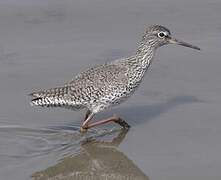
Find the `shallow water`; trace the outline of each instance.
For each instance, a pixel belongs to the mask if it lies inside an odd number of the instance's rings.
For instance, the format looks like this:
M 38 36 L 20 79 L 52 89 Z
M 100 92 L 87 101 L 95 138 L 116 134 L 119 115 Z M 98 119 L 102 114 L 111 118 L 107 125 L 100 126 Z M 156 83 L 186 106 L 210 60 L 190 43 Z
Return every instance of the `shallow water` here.
M 101 130 L 98 131 L 92 130 L 85 134 L 79 133 L 79 128 L 68 126 L 44 128 L 45 129 L 38 129 L 10 126 L 2 126 L 0 134 L 1 150 L 0 149 L 1 164 L 2 176 L 6 172 L 5 178 L 26 179 L 26 174 L 19 174 L 15 175 L 13 171 L 17 169 L 22 164 L 35 163 L 35 159 L 42 159 L 50 161 L 51 157 L 55 163 L 43 170 L 37 171 L 30 171 L 32 168 L 29 169 L 29 173 L 33 172 L 30 177 L 35 180 L 58 179 L 89 179 L 93 180 L 104 179 L 118 180 L 123 179 L 134 179 L 147 180 L 148 178 L 125 154 L 117 149 L 119 145 L 124 139 L 128 131 L 123 129 Z M 10 170 L 11 175 L 7 174 Z
M 221 86 L 220 79 L 221 73 L 220 69 L 221 65 L 220 57 L 221 37 L 220 9 L 221 1 L 191 0 L 184 1 L 166 0 L 143 1 L 119 0 L 108 1 L 94 0 L 71 1 L 47 0 L 42 1 L 26 0 L 0 0 L 0 128 L 0 179 L 9 180 L 43 179 L 60 177 L 64 179 L 71 178 L 86 179 L 112 178 L 164 180 L 201 179 L 221 179 L 221 123 L 220 116 L 221 98 L 220 94 Z M 174 36 L 200 47 L 202 51 L 195 51 L 191 49 L 171 45 L 159 49 L 151 68 L 138 92 L 127 102 L 107 112 L 99 114 L 96 118 L 101 119 L 115 113 L 123 117 L 132 127 L 129 132 L 122 134 L 115 125 L 102 126 L 83 135 L 78 133 L 78 129 L 85 112 L 73 112 L 69 110 L 57 108 L 53 109 L 35 108 L 30 106 L 28 94 L 34 90 L 61 85 L 71 79 L 74 75 L 92 65 L 131 55 L 137 47 L 137 43 L 147 24 L 162 24 L 169 28 Z M 109 142 L 108 148 L 104 143 Z M 122 168 L 118 168 L 114 162 Z M 122 173 L 116 170 L 122 169 Z M 131 175 L 127 169 L 132 171 Z

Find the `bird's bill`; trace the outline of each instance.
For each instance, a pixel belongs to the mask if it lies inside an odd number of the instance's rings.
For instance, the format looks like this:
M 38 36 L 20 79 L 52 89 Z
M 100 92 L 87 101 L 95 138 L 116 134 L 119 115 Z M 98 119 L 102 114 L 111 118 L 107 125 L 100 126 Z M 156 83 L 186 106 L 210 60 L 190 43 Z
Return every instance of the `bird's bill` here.
M 183 46 L 191 48 L 198 50 L 200 50 L 200 48 L 196 46 L 190 44 L 174 38 L 169 38 L 169 43 L 173 44 L 177 44 Z

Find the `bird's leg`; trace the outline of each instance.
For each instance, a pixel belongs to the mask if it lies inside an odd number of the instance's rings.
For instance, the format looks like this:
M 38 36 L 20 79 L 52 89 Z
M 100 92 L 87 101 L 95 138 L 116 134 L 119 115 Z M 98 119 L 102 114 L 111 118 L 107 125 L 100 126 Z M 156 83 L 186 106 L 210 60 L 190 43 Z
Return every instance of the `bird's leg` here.
M 89 121 L 92 120 L 92 119 L 94 115 L 95 114 L 89 111 L 87 111 L 86 116 L 86 118 L 85 118 L 83 123 L 80 129 L 80 132 L 86 132 L 88 128 L 87 129 Z
M 114 115 L 111 117 L 106 119 L 100 120 L 100 121 L 89 124 L 87 123 L 82 125 L 81 129 L 87 129 L 100 125 L 105 124 L 110 122 L 114 122 L 118 124 L 124 128 L 127 129 L 131 128 L 130 127 L 130 125 L 129 125 L 123 120 L 115 115 Z
M 87 112 L 86 112 L 84 121 L 86 121 L 88 117 L 91 113 L 90 109 L 89 111 L 88 109 Z

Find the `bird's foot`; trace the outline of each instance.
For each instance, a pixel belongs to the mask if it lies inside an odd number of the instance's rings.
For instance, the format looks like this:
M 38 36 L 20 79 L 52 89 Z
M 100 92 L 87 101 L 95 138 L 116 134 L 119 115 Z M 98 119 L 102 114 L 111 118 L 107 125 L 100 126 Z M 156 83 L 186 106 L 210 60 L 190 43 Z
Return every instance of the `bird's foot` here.
M 89 128 L 81 127 L 80 126 L 80 131 L 79 129 L 80 133 L 86 133 L 88 129 Z
M 124 128 L 125 129 L 129 129 L 130 127 L 130 125 L 125 121 L 119 117 L 115 115 L 113 115 L 114 119 L 115 119 L 114 122 L 118 124 Z

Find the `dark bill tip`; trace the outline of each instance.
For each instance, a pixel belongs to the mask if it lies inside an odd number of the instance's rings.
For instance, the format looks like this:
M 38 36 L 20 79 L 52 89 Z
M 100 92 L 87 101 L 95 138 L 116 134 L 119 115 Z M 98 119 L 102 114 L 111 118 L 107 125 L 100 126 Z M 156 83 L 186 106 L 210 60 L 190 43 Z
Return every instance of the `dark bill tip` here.
M 169 41 L 171 44 L 176 44 L 187 47 L 198 50 L 202 50 L 200 48 L 191 44 L 178 40 L 174 38 L 170 38 Z

